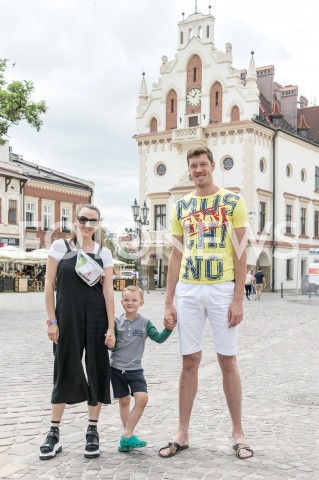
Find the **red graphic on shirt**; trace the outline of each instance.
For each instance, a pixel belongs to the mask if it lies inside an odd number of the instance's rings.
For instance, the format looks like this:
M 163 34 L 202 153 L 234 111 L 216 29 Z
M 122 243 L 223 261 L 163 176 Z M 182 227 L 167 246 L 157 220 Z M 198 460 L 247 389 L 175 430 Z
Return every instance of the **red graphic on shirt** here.
M 229 221 L 227 220 L 226 207 L 224 206 L 216 206 L 214 207 L 206 208 L 189 214 L 181 218 L 182 223 L 184 228 L 190 236 L 192 236 L 206 232 L 216 228 L 225 227 L 229 226 Z M 196 232 L 194 221 L 196 222 Z

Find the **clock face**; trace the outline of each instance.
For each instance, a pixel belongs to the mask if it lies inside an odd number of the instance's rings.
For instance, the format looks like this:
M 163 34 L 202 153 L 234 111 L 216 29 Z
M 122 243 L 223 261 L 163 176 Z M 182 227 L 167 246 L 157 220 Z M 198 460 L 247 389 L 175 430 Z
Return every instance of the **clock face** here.
M 199 105 L 201 101 L 201 93 L 199 89 L 197 88 L 192 88 L 188 93 L 186 98 L 187 100 L 188 105 L 191 107 L 195 107 Z

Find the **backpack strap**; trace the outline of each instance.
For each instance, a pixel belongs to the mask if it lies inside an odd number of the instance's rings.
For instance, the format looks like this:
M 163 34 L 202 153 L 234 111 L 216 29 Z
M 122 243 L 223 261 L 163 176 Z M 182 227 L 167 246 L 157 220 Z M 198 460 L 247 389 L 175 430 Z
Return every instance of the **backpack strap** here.
M 99 245 L 98 252 L 97 250 L 97 255 L 99 255 L 100 256 L 102 248 L 102 245 Z
M 71 250 L 69 243 L 65 238 L 64 241 L 64 242 L 66 246 L 68 252 L 72 251 Z

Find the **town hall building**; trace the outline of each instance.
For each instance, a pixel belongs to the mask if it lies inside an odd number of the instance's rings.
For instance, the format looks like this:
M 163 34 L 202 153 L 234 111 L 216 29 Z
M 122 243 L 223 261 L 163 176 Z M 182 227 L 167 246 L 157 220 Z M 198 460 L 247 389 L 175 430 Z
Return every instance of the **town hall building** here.
M 142 79 L 137 110 L 137 133 L 134 137 L 138 146 L 140 173 L 139 201 L 142 205 L 145 199 L 150 211 L 149 231 L 143 234 L 144 251 L 143 264 L 156 266 L 161 285 L 165 285 L 168 260 L 171 248 L 169 229 L 170 211 L 173 203 L 194 189 L 187 167 L 186 154 L 189 149 L 199 145 L 207 146 L 212 150 L 215 162 L 214 183 L 243 196 L 247 205 L 249 225 L 248 268 L 255 271 L 258 266 L 263 267 L 268 288 L 278 290 L 282 284 L 285 289 L 299 289 L 301 279 L 306 273 L 308 264 L 316 260 L 315 249 L 319 247 L 319 114 L 318 107 L 309 107 L 305 96 L 300 96 L 296 85 L 284 86 L 275 81 L 275 69 L 273 65 L 256 68 L 254 52 L 247 52 L 247 69 L 237 68 L 233 65 L 232 45 L 228 42 L 223 51 L 216 47 L 214 37 L 214 17 L 196 12 L 178 23 L 178 42 L 176 55 L 172 61 L 163 55 L 159 80 L 148 89 L 145 73 Z

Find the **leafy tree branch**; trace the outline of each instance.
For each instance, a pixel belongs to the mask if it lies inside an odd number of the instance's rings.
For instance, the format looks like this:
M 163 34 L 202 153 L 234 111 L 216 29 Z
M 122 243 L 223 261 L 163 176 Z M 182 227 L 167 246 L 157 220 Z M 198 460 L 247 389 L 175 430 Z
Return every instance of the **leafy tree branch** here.
M 32 102 L 31 95 L 34 91 L 34 86 L 32 81 L 22 80 L 24 81 L 13 81 L 9 84 L 5 78 L 5 72 L 8 60 L 6 59 L 0 59 L 0 145 L 4 145 L 10 127 L 18 124 L 24 120 L 38 131 L 39 131 L 43 123 L 42 119 L 39 117 L 47 111 L 47 107 L 44 101 Z

